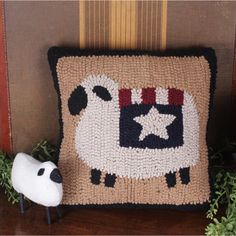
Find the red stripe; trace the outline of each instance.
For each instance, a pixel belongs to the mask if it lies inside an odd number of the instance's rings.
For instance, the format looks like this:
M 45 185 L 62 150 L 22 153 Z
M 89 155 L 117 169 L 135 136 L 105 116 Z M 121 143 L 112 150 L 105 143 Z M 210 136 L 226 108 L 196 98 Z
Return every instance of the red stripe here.
M 119 92 L 119 102 L 120 108 L 131 105 L 131 90 L 129 89 L 120 89 Z
M 11 152 L 11 147 L 12 147 L 11 143 L 10 128 L 10 118 L 9 120 L 10 114 L 9 110 L 8 97 L 8 84 L 7 71 L 7 67 L 5 41 L 4 17 L 4 3 L 2 0 L 0 3 L 0 16 L 1 20 L 0 25 L 0 149 L 6 152 Z
M 173 89 L 169 89 L 168 92 L 168 100 L 170 105 L 183 105 L 183 91 L 177 89 L 171 88 Z
M 156 95 L 155 88 L 143 88 L 142 91 L 142 103 L 145 104 L 153 104 L 153 106 L 156 102 Z

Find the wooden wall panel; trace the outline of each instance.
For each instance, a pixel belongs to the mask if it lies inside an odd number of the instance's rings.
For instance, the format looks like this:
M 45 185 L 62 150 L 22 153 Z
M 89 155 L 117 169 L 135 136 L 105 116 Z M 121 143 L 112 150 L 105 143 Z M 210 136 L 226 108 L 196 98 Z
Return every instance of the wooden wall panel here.
M 78 27 L 80 37 L 79 38 L 79 44 L 80 48 L 103 48 L 107 47 L 108 43 L 109 25 L 109 5 L 110 5 L 108 1 L 86 1 L 82 0 L 77 3 L 79 7 L 79 29 Z
M 136 48 L 136 37 L 135 39 L 136 31 L 136 2 L 134 1 L 126 1 L 122 2 L 118 1 L 113 1 L 109 3 L 109 9 L 110 13 L 109 15 L 110 19 L 109 36 L 109 47 L 112 48 Z
M 167 48 L 193 46 L 210 46 L 216 49 L 219 69 L 214 110 L 214 118 L 211 124 L 211 138 L 219 140 L 228 133 L 225 125 L 229 123 L 230 95 L 232 84 L 233 52 L 233 43 L 236 14 L 236 2 L 194 1 L 170 1 L 166 0 L 154 1 L 140 1 L 136 0 L 124 1 L 93 1 L 79 0 L 81 1 L 23 2 L 5 2 L 8 64 L 10 100 L 12 127 L 13 148 L 14 152 L 21 151 L 29 151 L 34 143 L 38 142 L 41 138 L 46 138 L 55 143 L 58 135 L 58 122 L 57 99 L 53 85 L 47 61 L 46 53 L 48 48 L 53 45 L 75 46 L 81 48 L 130 49 L 165 50 Z
M 9 102 L 8 98 L 9 94 L 8 87 L 7 66 L 6 50 L 5 33 L 5 25 L 4 6 L 4 2 L 0 1 L 0 20 L 1 18 L 0 25 L 0 150 L 2 150 L 6 152 L 11 152 L 12 148 L 11 138 L 10 119 Z
M 166 45 L 166 35 L 167 13 L 167 0 L 159 1 L 136 1 L 79 1 L 79 13 L 80 11 L 79 20 L 79 33 L 80 35 L 79 44 L 81 48 L 101 48 L 124 49 L 165 49 Z
M 8 56 L 9 80 L 12 128 L 13 148 L 14 152 L 24 151 L 29 152 L 33 146 L 42 139 L 47 139 L 54 143 L 57 141 L 59 127 L 58 120 L 58 105 L 57 98 L 47 60 L 47 52 L 48 48 L 54 45 L 61 45 L 78 46 L 78 16 L 79 10 L 77 2 L 58 2 L 60 1 L 36 2 L 31 1 L 25 2 L 18 1 L 12 2 L 5 2 L 6 24 L 7 52 Z
M 167 40 L 167 0 L 163 0 L 162 4 L 161 19 L 161 33 L 160 44 L 160 48 L 161 50 L 165 50 L 167 45 L 166 46 Z

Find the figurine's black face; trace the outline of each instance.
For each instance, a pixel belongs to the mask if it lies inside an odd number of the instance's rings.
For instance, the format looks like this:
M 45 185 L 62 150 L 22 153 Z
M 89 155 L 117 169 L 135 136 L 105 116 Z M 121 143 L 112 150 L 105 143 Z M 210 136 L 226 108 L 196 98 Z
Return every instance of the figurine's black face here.
M 79 115 L 79 114 L 81 110 L 86 108 L 88 101 L 88 97 L 84 88 L 85 87 L 79 86 L 71 93 L 71 94 L 68 100 L 68 107 L 71 115 Z M 93 93 L 97 95 L 96 96 L 100 98 L 104 101 L 111 101 L 112 99 L 112 97 L 108 89 L 102 86 L 94 86 L 94 88 L 92 90 Z
M 62 183 L 62 177 L 58 168 L 57 168 L 53 169 L 53 170 L 50 175 L 50 179 L 54 182 L 58 183 Z
M 49 176 L 52 181 L 58 183 L 62 183 L 62 177 L 58 168 L 56 168 L 52 170 Z M 40 168 L 38 171 L 37 176 L 43 176 L 45 173 L 45 168 Z

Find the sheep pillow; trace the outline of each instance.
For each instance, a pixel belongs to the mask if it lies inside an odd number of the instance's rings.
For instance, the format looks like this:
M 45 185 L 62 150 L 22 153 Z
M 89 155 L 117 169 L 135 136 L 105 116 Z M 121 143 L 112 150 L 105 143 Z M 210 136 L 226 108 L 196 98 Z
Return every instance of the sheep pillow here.
M 210 193 L 208 170 L 208 157 L 206 141 L 206 130 L 215 74 L 215 58 L 213 49 L 205 49 L 159 52 L 125 52 L 117 51 L 105 52 L 53 47 L 48 51 L 49 61 L 59 99 L 61 133 L 58 156 L 59 160 L 59 167 L 62 173 L 64 182 L 64 190 L 63 203 L 81 205 L 120 205 L 131 206 L 140 205 L 185 207 L 194 207 L 205 205 L 209 201 Z

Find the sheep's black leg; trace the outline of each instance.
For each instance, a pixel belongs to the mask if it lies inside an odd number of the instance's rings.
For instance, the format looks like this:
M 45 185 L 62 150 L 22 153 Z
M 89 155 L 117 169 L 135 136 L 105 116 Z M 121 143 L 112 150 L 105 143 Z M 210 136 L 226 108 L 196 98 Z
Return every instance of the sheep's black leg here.
M 101 180 L 101 171 L 97 169 L 92 169 L 91 172 L 91 183 L 97 185 L 99 185 L 101 182 L 100 178 Z
M 189 172 L 190 168 L 188 167 L 186 168 L 181 168 L 179 171 L 182 184 L 183 184 L 187 185 L 190 181 L 190 176 Z
M 59 206 L 56 207 L 57 214 L 59 218 L 62 218 L 62 216 Z
M 106 174 L 105 179 L 105 186 L 108 187 L 114 187 L 116 180 L 116 175 L 114 174 L 110 175 L 112 174 Z
M 50 208 L 48 207 L 46 207 L 46 211 L 47 221 L 48 224 L 51 224 L 51 219 Z
M 19 195 L 20 205 L 20 210 L 23 215 L 24 212 L 24 198 L 23 194 L 20 193 Z
M 169 188 L 174 187 L 176 184 L 176 172 L 170 172 L 165 175 L 165 176 L 168 187 Z

